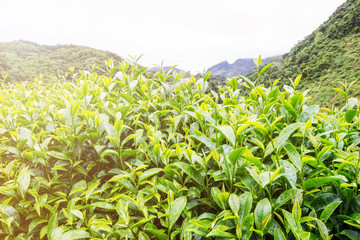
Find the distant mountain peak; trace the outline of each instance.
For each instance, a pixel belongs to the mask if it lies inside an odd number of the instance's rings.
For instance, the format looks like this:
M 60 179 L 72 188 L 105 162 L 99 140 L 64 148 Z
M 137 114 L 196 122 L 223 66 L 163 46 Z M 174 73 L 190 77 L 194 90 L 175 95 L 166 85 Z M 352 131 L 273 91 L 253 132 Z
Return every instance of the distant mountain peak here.
M 254 63 L 252 58 L 240 58 L 234 61 L 234 63 L 230 64 L 229 65 L 228 61 L 223 61 L 207 69 L 207 72 L 212 72 L 212 75 L 219 75 L 227 77 L 233 77 L 237 75 L 245 75 L 257 67 Z M 270 57 L 262 59 L 262 64 L 265 64 L 269 62 L 273 57 Z M 275 57 L 273 58 L 277 58 L 279 57 Z

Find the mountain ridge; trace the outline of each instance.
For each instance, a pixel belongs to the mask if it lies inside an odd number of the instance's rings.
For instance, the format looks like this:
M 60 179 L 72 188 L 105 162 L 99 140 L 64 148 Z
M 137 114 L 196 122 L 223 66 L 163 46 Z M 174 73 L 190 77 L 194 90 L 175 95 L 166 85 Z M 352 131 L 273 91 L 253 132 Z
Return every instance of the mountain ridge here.
M 245 75 L 247 74 L 256 68 L 253 58 L 239 58 L 234 61 L 234 62 L 230 64 L 229 62 L 225 60 L 208 68 L 207 71 L 212 73 L 212 75 L 219 75 L 230 78 L 235 76 L 238 75 Z M 276 61 L 279 57 L 280 56 L 275 56 L 273 57 L 269 57 L 262 59 L 262 63 L 265 64 L 271 61 Z
M 115 64 L 119 63 L 123 58 L 114 53 L 108 51 L 104 51 L 85 46 L 69 45 L 42 45 L 27 41 L 19 40 L 21 41 L 0 42 L 0 75 L 7 75 L 7 81 L 20 81 L 31 80 L 42 75 L 55 77 L 59 75 L 63 75 L 69 71 L 69 67 L 73 68 L 77 71 L 83 71 L 89 69 L 95 64 L 102 67 L 105 61 L 112 59 Z

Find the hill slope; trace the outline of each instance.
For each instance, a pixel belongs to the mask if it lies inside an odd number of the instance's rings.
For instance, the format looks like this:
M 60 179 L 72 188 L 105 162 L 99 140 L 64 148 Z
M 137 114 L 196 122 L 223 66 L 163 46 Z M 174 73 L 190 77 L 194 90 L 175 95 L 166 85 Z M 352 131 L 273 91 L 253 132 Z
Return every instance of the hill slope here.
M 208 68 L 207 72 L 211 72 L 213 76 L 214 75 L 219 75 L 227 77 L 233 77 L 237 75 L 243 75 L 247 74 L 256 67 L 254 63 L 252 58 L 238 58 L 234 63 L 230 64 L 226 61 L 221 62 L 209 68 Z M 263 61 L 264 64 L 270 61 L 272 58 L 264 58 Z
M 30 80 L 37 77 L 41 74 L 55 76 L 65 74 L 70 66 L 77 70 L 86 70 L 95 64 L 103 66 L 105 61 L 112 59 L 116 62 L 121 61 L 121 57 L 113 53 L 94 49 L 88 47 L 69 45 L 65 45 L 47 46 L 25 41 L 0 42 L 0 74 L 3 75 L 8 74 L 7 81 L 17 81 Z
M 264 75 L 265 82 L 281 77 L 281 84 L 290 84 L 288 78 L 294 79 L 297 75 L 302 74 L 302 80 L 299 86 L 302 89 L 312 89 L 313 102 L 321 102 L 328 105 L 337 104 L 342 101 L 342 96 L 331 89 L 341 87 L 340 82 L 349 84 L 351 82 L 359 78 L 360 74 L 360 0 L 348 0 L 335 11 L 330 18 L 311 34 L 298 44 L 276 64 L 269 69 L 268 73 Z M 357 82 L 349 92 L 355 96 L 360 94 L 360 82 Z

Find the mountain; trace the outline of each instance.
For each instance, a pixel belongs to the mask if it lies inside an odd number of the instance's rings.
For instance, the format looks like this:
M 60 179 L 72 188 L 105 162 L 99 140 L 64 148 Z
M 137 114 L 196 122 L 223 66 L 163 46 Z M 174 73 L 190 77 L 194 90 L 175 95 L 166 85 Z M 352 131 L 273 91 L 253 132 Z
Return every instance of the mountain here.
M 299 84 L 298 88 L 303 89 L 311 89 L 312 102 L 317 103 L 322 103 L 330 106 L 333 104 L 337 105 L 342 101 L 344 101 L 344 97 L 331 89 L 336 88 L 342 88 L 341 83 L 349 85 L 352 81 L 357 80 L 360 76 L 360 0 L 348 0 L 343 4 L 322 24 L 311 34 L 292 48 L 289 53 L 284 55 L 281 60 L 269 68 L 267 73 L 264 74 L 262 79 L 264 83 L 268 83 L 268 79 L 274 80 L 281 77 L 280 84 L 285 84 L 290 85 L 288 78 L 295 79 L 298 75 L 302 74 L 302 79 Z M 349 91 L 351 96 L 360 96 L 360 81 L 355 83 Z M 256 78 L 254 73 L 251 77 Z
M 238 58 L 234 63 L 230 64 L 226 61 L 221 62 L 207 69 L 207 72 L 211 72 L 213 76 L 214 75 L 219 75 L 227 77 L 233 77 L 237 75 L 246 75 L 256 67 L 252 58 Z M 264 65 L 272 59 L 277 59 L 277 57 L 267 57 L 269 58 L 265 58 L 261 61 Z
M 158 66 L 155 66 L 147 68 L 147 70 L 145 71 L 149 72 L 153 71 L 158 72 L 162 70 L 163 69 L 164 71 L 168 71 L 171 67 L 172 69 L 172 70 L 177 72 L 180 73 L 187 72 L 184 70 L 180 69 L 176 67 L 170 66 L 164 66 L 162 67 Z
M 110 52 L 98 50 L 88 47 L 69 45 L 59 45 L 53 46 L 41 45 L 26 41 L 13 41 L 9 42 L 0 42 L 0 76 L 8 75 L 6 81 L 18 81 L 31 80 L 40 75 L 40 74 L 54 76 L 63 75 L 69 71 L 69 67 L 73 67 L 75 71 L 79 71 L 87 70 L 95 64 L 100 67 L 104 67 L 104 61 L 113 60 L 115 65 L 123 59 L 119 56 Z

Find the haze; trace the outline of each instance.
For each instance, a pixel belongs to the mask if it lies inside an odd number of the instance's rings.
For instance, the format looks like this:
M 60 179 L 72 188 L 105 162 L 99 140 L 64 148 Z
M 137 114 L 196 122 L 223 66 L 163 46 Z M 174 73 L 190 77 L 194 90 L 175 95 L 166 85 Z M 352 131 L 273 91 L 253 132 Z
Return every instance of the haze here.
M 0 18 L 0 41 L 25 40 L 47 45 L 66 44 L 82 45 L 113 52 L 123 57 L 144 55 L 139 62 L 150 68 L 154 64 L 160 65 L 163 59 L 165 65 L 173 65 L 177 64 L 179 68 L 199 72 L 223 60 L 231 62 L 243 57 L 256 57 L 260 54 L 265 57 L 286 53 L 298 42 L 306 37 L 331 15 L 345 0 L 240 0 L 215 1 L 209 0 L 191 0 L 175 1 L 155 0 L 151 1 L 145 0 L 124 1 L 108 0 L 31 0 L 7 0 L 0 3 L 2 11 Z

